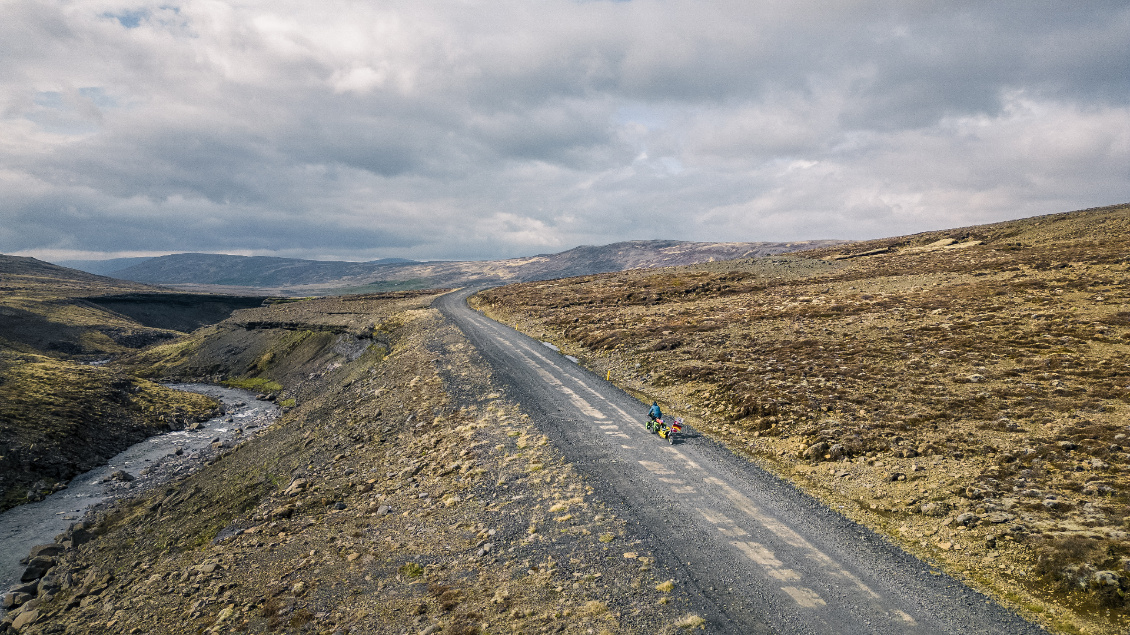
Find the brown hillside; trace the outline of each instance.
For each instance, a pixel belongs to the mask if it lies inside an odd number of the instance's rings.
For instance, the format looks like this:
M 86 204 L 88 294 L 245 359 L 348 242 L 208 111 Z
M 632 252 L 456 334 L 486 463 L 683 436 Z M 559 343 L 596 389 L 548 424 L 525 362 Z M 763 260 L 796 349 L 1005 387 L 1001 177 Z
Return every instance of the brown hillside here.
M 1130 584 L 1130 447 L 1127 415 L 1130 398 L 1130 204 L 821 249 L 797 255 L 513 285 L 479 294 L 478 307 L 554 344 L 648 400 L 654 398 L 699 429 L 766 464 L 843 511 L 1063 632 L 1126 633 Z
M 160 313 L 182 315 L 197 311 L 197 318 L 215 314 L 214 322 L 227 316 L 221 305 L 237 300 L 172 294 L 155 287 L 98 276 L 25 257 L 0 255 L 0 510 L 36 500 L 144 438 L 213 413 L 215 404 L 208 398 L 176 392 L 112 368 L 88 362 L 102 360 L 182 335 L 180 331 L 163 327 Z M 169 325 L 182 326 L 187 322 L 165 320 Z

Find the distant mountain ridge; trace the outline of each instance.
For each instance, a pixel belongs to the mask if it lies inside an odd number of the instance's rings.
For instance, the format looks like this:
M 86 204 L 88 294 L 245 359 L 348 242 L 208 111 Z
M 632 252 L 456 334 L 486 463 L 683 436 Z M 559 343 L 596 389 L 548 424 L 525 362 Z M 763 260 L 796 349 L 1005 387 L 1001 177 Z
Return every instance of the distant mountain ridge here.
M 345 278 L 371 273 L 384 267 L 416 263 L 405 259 L 386 259 L 369 262 L 325 261 L 275 257 L 193 253 L 184 253 L 157 257 L 108 273 L 113 277 L 140 282 L 163 284 L 200 284 L 263 287 L 322 284 Z
M 123 269 L 152 259 L 154 257 L 127 257 L 102 260 L 64 260 L 54 261 L 54 264 L 65 267 L 99 275 L 107 275 Z
M 191 253 L 155 257 L 107 274 L 124 280 L 199 289 L 235 288 L 282 294 L 370 292 L 540 280 L 642 268 L 693 264 L 707 261 L 757 257 L 837 245 L 848 241 L 826 240 L 786 242 L 753 242 L 707 243 L 670 240 L 623 241 L 603 246 L 581 246 L 560 253 L 493 261 L 449 261 L 421 262 L 390 259 L 368 262 L 325 261 L 273 257 Z

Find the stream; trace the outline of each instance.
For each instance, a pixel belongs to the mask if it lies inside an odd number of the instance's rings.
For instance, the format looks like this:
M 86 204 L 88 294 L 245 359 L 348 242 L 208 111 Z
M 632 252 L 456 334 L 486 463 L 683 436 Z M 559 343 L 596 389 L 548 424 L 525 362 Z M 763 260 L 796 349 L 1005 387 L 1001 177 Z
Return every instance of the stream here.
M 35 545 L 50 543 L 73 523 L 82 519 L 88 509 L 104 501 L 132 496 L 195 471 L 219 451 L 212 444 L 218 439 L 222 447 L 230 447 L 259 433 L 278 416 L 280 409 L 273 403 L 256 400 L 253 392 L 206 384 L 167 384 L 170 388 L 203 394 L 218 399 L 225 404 L 227 412 L 202 424 L 200 429 L 174 431 L 151 437 L 132 446 L 110 459 L 108 463 L 77 476 L 69 482 L 68 487 L 38 502 L 21 505 L 0 514 L 0 593 L 18 583 L 24 569 L 20 562 Z M 128 473 L 134 480 L 115 479 L 110 476 L 120 471 Z

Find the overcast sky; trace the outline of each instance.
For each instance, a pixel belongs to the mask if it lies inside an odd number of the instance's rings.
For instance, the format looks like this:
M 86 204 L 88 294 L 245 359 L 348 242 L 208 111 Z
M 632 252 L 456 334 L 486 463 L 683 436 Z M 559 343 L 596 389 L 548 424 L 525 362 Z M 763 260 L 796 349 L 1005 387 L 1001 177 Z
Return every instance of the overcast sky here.
M 158 2 L 4 0 L 0 5 L 0 252 L 50 259 L 120 257 L 190 251 L 355 260 L 397 256 L 420 259 L 480 259 L 528 255 L 630 239 L 745 241 L 881 237 L 1130 201 L 1130 14 L 1127 1 L 1043 2 L 720 0 L 569 0 Z

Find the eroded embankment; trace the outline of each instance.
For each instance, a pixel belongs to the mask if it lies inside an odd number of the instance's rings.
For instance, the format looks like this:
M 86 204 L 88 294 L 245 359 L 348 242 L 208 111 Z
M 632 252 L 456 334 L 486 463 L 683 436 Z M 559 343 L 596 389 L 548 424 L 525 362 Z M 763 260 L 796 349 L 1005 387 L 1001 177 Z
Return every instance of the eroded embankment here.
M 57 555 L 57 567 L 44 578 L 40 602 L 8 616 L 27 633 L 230 632 L 445 632 L 662 632 L 697 624 L 647 553 L 631 541 L 623 522 L 593 497 L 581 478 L 490 383 L 489 372 L 461 334 L 427 306 L 432 297 L 404 295 L 392 297 L 332 298 L 245 312 L 190 340 L 159 348 L 133 361 L 164 376 L 257 379 L 281 384 L 280 400 L 294 399 L 293 406 L 268 433 L 223 454 L 201 471 L 140 499 L 116 503 L 80 528 L 98 538 Z
M 218 403 L 204 396 L 178 392 L 115 370 L 27 353 L 0 350 L 0 511 L 28 502 L 38 501 L 52 492 L 64 489 L 70 479 L 103 463 L 128 447 L 148 437 L 218 415 Z
M 170 387 L 176 390 L 197 392 L 222 401 L 224 413 L 203 423 L 195 423 L 182 430 L 170 431 L 150 437 L 118 453 L 105 464 L 76 476 L 65 489 L 54 493 L 40 501 L 19 506 L 0 513 L 0 564 L 0 590 L 8 589 L 19 583 L 33 547 L 48 542 L 84 516 L 90 508 L 108 501 L 137 496 L 190 473 L 215 457 L 217 453 L 261 433 L 278 414 L 279 408 L 270 402 L 255 399 L 255 394 L 224 387 L 199 384 L 178 384 Z M 11 598 L 2 608 L 6 610 L 31 598 Z

